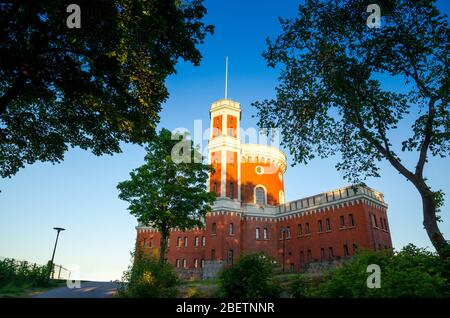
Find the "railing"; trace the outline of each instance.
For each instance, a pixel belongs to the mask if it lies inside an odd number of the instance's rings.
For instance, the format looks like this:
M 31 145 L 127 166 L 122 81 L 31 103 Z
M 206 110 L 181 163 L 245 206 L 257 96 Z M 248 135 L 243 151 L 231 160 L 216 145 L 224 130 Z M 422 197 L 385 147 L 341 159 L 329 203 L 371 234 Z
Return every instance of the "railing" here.
M 364 195 L 369 197 L 382 204 L 385 204 L 383 195 L 379 192 L 365 186 L 350 186 L 322 193 L 312 196 L 289 202 L 279 205 L 279 212 L 281 213 L 316 207 L 322 205 L 342 200 L 347 198 L 359 196 Z
M 17 259 L 4 257 L 0 256 L 0 263 L 6 263 L 10 270 L 17 271 L 28 271 L 30 272 L 48 265 L 45 265 Z M 61 265 L 54 264 L 50 276 L 51 279 L 66 280 L 70 278 L 71 272 L 67 269 Z

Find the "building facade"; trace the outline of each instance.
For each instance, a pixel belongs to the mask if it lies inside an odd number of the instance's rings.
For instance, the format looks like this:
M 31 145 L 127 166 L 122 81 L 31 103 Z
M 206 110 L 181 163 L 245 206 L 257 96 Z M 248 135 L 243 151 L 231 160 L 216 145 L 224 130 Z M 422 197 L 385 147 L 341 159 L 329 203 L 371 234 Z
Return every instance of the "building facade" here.
M 241 114 L 240 103 L 228 99 L 222 99 L 213 103 L 210 110 L 211 130 L 208 148 L 209 160 L 216 172 L 210 176 L 209 187 L 217 196 L 212 212 L 208 213 L 205 219 L 205 227 L 183 232 L 175 230 L 171 231 L 167 256 L 167 261 L 179 269 L 200 270 L 211 261 L 220 261 L 226 266 L 232 265 L 242 253 L 262 251 L 276 258 L 283 268 L 290 271 L 301 271 L 313 263 L 327 262 L 352 256 L 358 248 L 374 250 L 392 248 L 387 215 L 387 206 L 381 193 L 364 186 L 342 188 L 299 199 L 291 202 L 285 202 L 284 181 L 284 174 L 286 170 L 286 155 L 275 146 L 242 143 L 240 126 Z M 160 239 L 159 233 L 151 227 L 137 225 L 137 243 L 147 254 L 158 254 Z

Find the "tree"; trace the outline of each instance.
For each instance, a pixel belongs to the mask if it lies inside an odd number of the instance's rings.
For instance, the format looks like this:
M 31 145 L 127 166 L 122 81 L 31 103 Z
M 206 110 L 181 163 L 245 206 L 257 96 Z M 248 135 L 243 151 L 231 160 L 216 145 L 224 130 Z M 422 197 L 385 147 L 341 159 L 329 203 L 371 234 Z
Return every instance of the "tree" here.
M 423 206 L 423 224 L 432 243 L 441 256 L 447 257 L 448 245 L 438 227 L 438 212 L 443 203 L 443 191 L 431 189 L 424 175 L 425 166 L 431 156 L 448 157 L 450 150 L 449 76 L 449 29 L 446 17 L 439 12 L 433 0 L 419 1 L 406 0 L 396 1 L 378 1 L 382 12 L 382 23 L 380 28 L 369 28 L 366 24 L 368 2 L 361 0 L 349 1 L 345 0 L 323 1 L 307 0 L 299 9 L 298 17 L 286 20 L 280 19 L 283 31 L 275 41 L 268 40 L 268 49 L 263 55 L 271 67 L 281 66 L 280 82 L 274 99 L 255 102 L 259 115 L 259 125 L 263 127 L 280 127 L 284 145 L 293 153 L 295 163 L 306 163 L 317 155 L 323 158 L 338 153 L 342 154 L 342 159 L 336 167 L 344 172 L 344 178 L 355 183 L 362 182 L 368 177 L 379 177 L 378 161 L 385 159 L 402 175 L 415 186 L 421 197 Z M 398 145 L 393 145 L 392 138 L 398 126 L 413 118 L 411 135 Z M 414 168 L 408 168 L 398 154 L 402 152 L 417 152 L 417 162 Z M 388 91 L 385 79 L 405 82 L 404 92 Z
M 448 262 L 443 262 L 439 256 L 425 249 L 419 248 L 409 244 L 396 254 L 389 250 L 377 251 L 362 250 L 349 260 L 344 263 L 342 267 L 333 269 L 323 275 L 319 281 L 300 275 L 291 283 L 291 290 L 295 296 L 305 297 L 346 298 L 420 298 L 437 298 L 449 296 Z M 367 282 L 370 278 L 371 272 L 368 272 L 368 267 L 375 264 L 380 267 L 379 288 L 368 288 Z
M 174 269 L 170 264 L 164 263 L 160 263 L 156 257 L 145 255 L 140 247 L 137 246 L 135 251 L 132 255 L 132 263 L 123 274 L 122 281 L 118 282 L 118 294 L 120 297 L 133 298 L 172 298 L 177 297 L 178 292 L 177 288 L 180 282 Z
M 277 265 L 275 260 L 261 252 L 241 256 L 238 262 L 231 267 L 221 271 L 219 275 L 220 290 L 221 296 L 229 298 L 257 298 L 278 297 L 280 293 L 280 287 L 277 283 L 273 281 L 273 272 Z
M 207 11 L 200 0 L 172 1 L 146 0 L 107 0 L 97 1 L 79 0 L 81 28 L 67 28 L 66 19 L 72 14 L 65 11 L 72 1 L 58 0 L 13 0 L 0 3 L 0 177 L 10 177 L 25 165 L 40 161 L 60 162 L 69 146 L 90 149 L 95 155 L 120 153 L 120 141 L 142 144 L 154 136 L 161 104 L 168 96 L 165 80 L 169 74 L 175 74 L 175 65 L 180 58 L 198 65 L 202 57 L 196 46 L 214 29 L 200 21 Z
M 120 193 L 119 198 L 130 203 L 128 209 L 132 215 L 136 216 L 140 223 L 156 228 L 160 234 L 160 262 L 164 262 L 170 230 L 176 228 L 184 231 L 191 228 L 204 226 L 203 219 L 207 212 L 211 211 L 211 205 L 215 199 L 215 193 L 207 191 L 207 182 L 209 175 L 214 170 L 208 165 L 204 164 L 197 148 L 192 147 L 192 141 L 187 139 L 186 135 L 182 136 L 177 134 L 172 135 L 170 131 L 163 128 L 155 139 L 148 144 L 145 164 L 130 173 L 131 179 L 119 183 L 117 187 Z

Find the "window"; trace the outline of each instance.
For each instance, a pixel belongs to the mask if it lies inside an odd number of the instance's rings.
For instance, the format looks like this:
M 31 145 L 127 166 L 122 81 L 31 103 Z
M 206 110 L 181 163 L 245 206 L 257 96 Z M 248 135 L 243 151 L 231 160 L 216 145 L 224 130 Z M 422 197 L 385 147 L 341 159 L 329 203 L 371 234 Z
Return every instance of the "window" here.
M 308 234 L 306 235 L 310 234 L 310 232 L 309 223 L 307 223 L 309 222 L 305 223 L 305 234 Z
M 324 261 L 325 259 L 325 249 L 323 248 L 321 248 L 320 252 L 321 254 L 320 255 L 321 261 Z
M 302 236 L 303 232 L 302 231 L 302 224 L 298 224 L 298 236 Z
M 334 258 L 334 254 L 333 247 L 329 247 L 329 259 L 333 259 Z
M 145 237 L 143 240 L 143 247 L 146 247 L 147 243 L 147 239 Z
M 213 192 L 217 193 L 218 191 L 217 182 L 214 182 L 213 187 Z
M 388 230 L 387 219 L 384 219 L 385 229 L 387 232 Z
M 383 220 L 380 216 L 380 225 L 383 230 L 384 230 L 384 225 Z
M 199 246 L 199 237 L 197 236 L 195 236 L 194 241 L 194 246 L 197 247 Z
M 255 188 L 255 204 L 264 205 L 266 201 L 265 192 L 264 188 L 263 188 L 259 186 Z
M 234 235 L 234 227 L 233 223 L 229 223 L 228 228 L 228 234 L 230 235 Z
M 376 215 L 371 214 L 372 224 L 373 227 L 378 228 L 377 220 L 375 216 Z
M 228 185 L 230 185 L 230 190 L 229 197 L 232 199 L 234 199 L 234 183 L 232 182 Z
M 180 268 L 181 264 L 181 260 L 180 259 L 176 259 L 176 267 L 179 268 Z
M 178 237 L 177 240 L 177 247 L 181 247 L 182 241 L 181 237 Z
M 216 252 L 215 249 L 212 249 L 211 252 L 211 260 L 215 260 L 216 256 Z
M 330 220 L 328 217 L 326 220 L 326 231 L 331 231 L 331 227 Z
M 260 238 L 260 229 L 261 228 L 257 227 L 255 233 L 256 239 L 259 240 Z
M 264 226 L 263 233 L 264 240 L 268 240 L 268 229 L 269 228 L 265 227 Z
M 311 262 L 312 258 L 312 254 L 311 250 L 308 249 L 307 252 L 307 262 Z
M 199 263 L 198 265 L 198 259 L 196 258 L 194 258 L 194 268 L 198 268 Z
M 201 267 L 202 268 L 203 268 L 205 264 L 205 260 L 203 258 L 200 263 Z
M 153 239 L 150 239 L 150 244 L 149 242 L 150 247 L 154 247 L 154 243 Z
M 264 168 L 262 166 L 259 166 L 255 167 L 255 172 L 259 175 L 263 174 L 264 172 Z
M 187 268 L 187 260 L 185 259 L 183 259 L 183 268 Z
M 345 257 L 349 256 L 349 252 L 348 247 L 345 243 L 344 248 L 344 255 Z
M 212 235 L 216 235 L 216 229 L 217 231 L 216 224 L 217 223 L 212 223 L 211 233 Z
M 281 191 L 279 193 L 279 202 L 280 204 L 284 204 L 285 202 L 285 198 L 284 193 L 285 192 Z
M 186 237 L 184 237 L 184 247 L 187 247 L 188 245 L 188 238 Z
M 206 244 L 206 238 L 204 235 L 202 238 L 202 246 L 205 246 Z
M 358 249 L 357 243 L 353 243 L 353 252 L 355 253 Z
M 322 221 L 323 220 L 319 220 L 318 223 L 318 231 L 319 233 L 323 232 Z
M 233 266 L 233 251 L 231 248 L 229 251 L 228 249 L 227 258 L 227 264 L 231 266 L 232 264 Z
M 340 216 L 340 228 L 344 228 L 345 226 L 345 221 L 344 216 Z
M 287 227 L 283 227 L 280 229 L 280 233 L 281 239 L 289 239 L 291 238 L 290 233 L 290 228 L 288 225 Z
M 351 226 L 354 227 L 355 226 L 355 222 L 353 216 L 353 214 L 349 214 L 349 221 Z
M 304 251 L 300 251 L 300 265 L 302 269 L 305 263 L 304 255 Z

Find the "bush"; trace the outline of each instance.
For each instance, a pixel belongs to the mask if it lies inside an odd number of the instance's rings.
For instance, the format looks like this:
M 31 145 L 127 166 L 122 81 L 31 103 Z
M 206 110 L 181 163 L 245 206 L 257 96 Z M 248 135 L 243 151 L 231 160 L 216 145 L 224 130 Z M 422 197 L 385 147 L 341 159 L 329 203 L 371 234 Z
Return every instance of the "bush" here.
M 139 251 L 134 254 L 134 259 L 132 264 L 126 272 L 125 270 L 122 280 L 119 284 L 118 295 L 122 297 L 143 298 L 165 298 L 176 297 L 178 293 L 177 288 L 179 284 L 179 280 L 176 273 L 170 264 L 161 264 L 157 258 L 152 256 L 144 256 L 142 252 Z
M 390 251 L 361 251 L 348 261 L 343 264 L 342 268 L 335 269 L 325 274 L 326 280 L 318 286 L 314 286 L 303 278 L 299 278 L 292 283 L 291 288 L 292 294 L 296 297 L 351 297 L 355 298 L 362 297 L 387 297 L 391 298 L 404 297 L 446 297 L 450 296 L 448 272 L 448 263 L 441 260 L 438 255 L 410 244 L 395 254 Z M 380 266 L 381 272 L 381 288 L 367 288 L 367 279 L 370 274 L 366 271 L 369 264 L 376 264 Z
M 2 259 L 0 262 L 0 288 L 8 285 L 11 286 L 15 286 L 19 287 L 23 286 L 34 287 L 44 287 L 48 285 L 48 272 L 49 266 L 44 266 L 38 265 L 24 261 L 19 261 L 12 259 Z
M 274 259 L 267 256 L 263 253 L 255 253 L 242 256 L 236 264 L 228 269 L 224 269 L 219 275 L 220 295 L 224 297 L 245 298 L 278 297 L 280 293 L 280 286 L 273 281 L 273 271 L 276 266 L 276 263 Z

